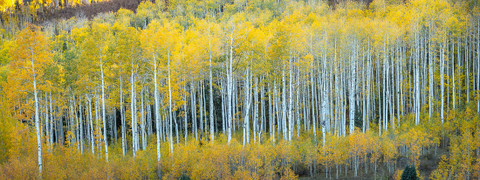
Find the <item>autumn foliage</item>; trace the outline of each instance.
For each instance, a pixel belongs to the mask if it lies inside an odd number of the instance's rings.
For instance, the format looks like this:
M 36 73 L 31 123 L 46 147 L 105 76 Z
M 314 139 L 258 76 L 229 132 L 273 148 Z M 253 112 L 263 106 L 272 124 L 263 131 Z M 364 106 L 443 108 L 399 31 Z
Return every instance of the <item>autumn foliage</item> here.
M 362 178 L 401 179 L 404 174 L 416 174 L 421 179 L 477 179 L 480 175 L 480 7 L 476 1 L 424 0 L 375 0 L 368 4 L 356 1 L 342 1 L 333 5 L 327 1 L 266 0 L 210 1 L 172 0 L 140 3 L 135 11 L 124 9 L 100 14 L 90 19 L 80 15 L 67 20 L 59 19 L 34 25 L 29 18 L 10 14 L 0 27 L 0 179 L 294 179 L 306 177 L 334 179 L 358 177 Z M 40 10 L 59 1 L 32 1 L 30 9 Z M 80 1 L 60 1 L 68 6 L 79 5 Z M 0 5 L 14 7 L 9 3 Z

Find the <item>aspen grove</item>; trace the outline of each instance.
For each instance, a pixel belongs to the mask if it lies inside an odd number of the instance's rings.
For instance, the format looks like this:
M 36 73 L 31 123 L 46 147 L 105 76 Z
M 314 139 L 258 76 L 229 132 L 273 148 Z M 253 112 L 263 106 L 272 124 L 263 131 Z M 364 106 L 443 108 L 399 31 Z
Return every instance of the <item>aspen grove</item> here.
M 146 0 L 134 11 L 122 9 L 88 18 L 81 15 L 68 19 L 59 19 L 41 22 L 4 12 L 1 19 L 0 62 L 0 179 L 280 179 L 307 177 L 333 179 L 340 178 L 399 179 L 405 166 L 413 165 L 421 179 L 479 179 L 480 173 L 480 2 L 475 0 L 375 0 L 371 2 L 356 1 L 290 0 L 214 0 L 198 1 L 190 0 L 150 1 Z

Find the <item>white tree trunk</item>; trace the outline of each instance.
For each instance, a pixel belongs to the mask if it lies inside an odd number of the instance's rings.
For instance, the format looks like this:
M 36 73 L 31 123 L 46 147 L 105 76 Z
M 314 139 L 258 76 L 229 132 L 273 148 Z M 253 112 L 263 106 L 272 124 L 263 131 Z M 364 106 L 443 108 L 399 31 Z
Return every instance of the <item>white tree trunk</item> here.
M 274 123 L 275 119 L 275 116 L 273 108 L 274 108 L 274 103 L 272 98 L 271 93 L 268 93 L 268 101 L 270 106 L 269 109 L 269 127 L 270 135 L 272 139 L 272 142 L 275 143 L 275 127 Z M 269 82 L 268 89 L 270 90 L 272 89 L 270 84 Z M 274 92 L 275 94 L 275 91 Z
M 49 131 L 49 118 L 48 103 L 48 99 L 47 92 L 45 92 L 45 126 L 46 132 L 45 130 L 46 134 L 47 142 L 51 141 L 50 140 Z M 47 150 L 48 152 L 48 147 Z
M 173 144 L 172 123 L 173 119 L 172 114 L 172 105 L 171 88 L 171 78 L 170 61 L 169 56 L 170 58 L 170 53 L 168 53 L 167 61 L 168 71 L 168 82 L 169 104 L 169 137 L 170 148 L 170 153 L 173 154 Z
M 285 71 L 283 67 L 282 74 L 282 85 L 283 89 L 282 94 L 282 121 L 281 125 L 283 134 L 283 138 L 284 140 L 288 140 L 287 126 L 287 107 L 286 100 L 287 102 L 286 96 L 287 98 L 286 88 Z
M 80 140 L 79 142 L 80 144 L 80 151 L 82 155 L 83 153 L 83 148 L 84 150 L 83 143 L 83 137 L 84 139 L 83 134 L 83 113 L 82 104 L 80 100 L 79 105 L 79 109 L 80 113 L 79 117 L 80 133 L 79 131 L 80 138 L 79 136 Z
M 349 133 L 352 134 L 354 133 L 355 126 L 354 121 L 355 123 L 355 113 L 356 109 L 355 105 L 356 105 L 355 101 L 356 85 L 356 63 L 357 59 L 352 58 L 350 63 L 351 77 L 350 85 L 349 100 L 349 116 L 350 120 L 349 129 Z
M 198 140 L 197 125 L 197 120 L 196 105 L 196 101 L 195 94 L 196 94 L 195 90 L 195 86 L 193 80 L 190 84 L 191 88 L 191 104 L 192 122 L 192 132 L 195 136 L 195 139 Z
M 480 18 L 478 18 L 477 23 L 477 41 L 476 45 L 477 49 L 477 53 L 476 55 L 477 59 L 476 63 L 477 63 L 477 82 L 477 95 L 476 93 L 477 99 L 477 113 L 480 113 Z
M 125 156 L 127 149 L 126 130 L 125 113 L 123 103 L 123 86 L 122 77 L 120 77 L 120 104 L 121 122 L 122 140 L 122 150 L 123 156 Z
M 243 146 L 245 146 L 245 144 L 249 144 L 250 142 L 250 135 L 249 122 L 250 104 L 251 104 L 250 99 L 250 75 L 248 66 L 246 70 L 245 85 L 245 106 L 246 104 L 245 110 L 245 114 L 243 128 Z
M 142 150 L 146 150 L 147 148 L 147 134 L 145 126 L 146 122 L 145 121 L 145 103 L 144 105 L 143 101 L 145 94 L 142 85 L 141 90 L 141 94 L 140 92 L 141 100 L 141 114 L 140 125 L 140 129 L 142 136 Z
M 160 117 L 159 108 L 160 110 L 159 103 L 158 91 L 157 78 L 157 66 L 155 54 L 153 54 L 154 74 L 154 91 L 155 107 L 155 111 L 156 130 L 156 134 L 157 152 L 157 160 L 158 166 L 157 173 L 158 171 L 158 176 L 161 177 L 161 167 L 160 163 L 161 159 L 160 142 Z
M 441 122 L 443 125 L 444 121 L 444 49 L 443 44 L 441 44 L 440 51 L 440 77 L 441 95 L 441 105 L 440 114 Z
M 288 121 L 288 140 L 291 141 L 293 134 L 294 121 L 293 110 L 293 75 L 294 77 L 293 72 L 292 59 L 289 59 L 289 87 L 288 110 L 288 116 L 289 114 Z
M 103 67 L 103 63 L 101 59 L 100 61 L 101 75 L 102 87 L 101 85 L 102 91 L 102 116 L 104 131 L 104 136 L 105 148 L 106 160 L 108 164 L 108 146 L 107 135 L 107 131 L 105 109 L 105 99 L 104 80 Z
M 204 97 L 203 99 L 204 95 L 203 90 L 204 90 L 203 85 L 203 81 L 200 81 L 199 85 L 198 83 L 199 95 L 199 113 L 200 131 L 200 140 L 205 136 L 203 136 L 205 131 L 204 130 Z M 206 124 L 205 125 L 206 127 Z
M 210 139 L 213 143 L 214 141 L 215 126 L 214 121 L 214 113 L 213 94 L 213 84 L 212 65 L 212 53 L 213 52 L 209 51 L 209 110 L 210 128 Z M 210 45 L 210 39 L 209 42 L 209 48 L 211 48 Z
M 42 172 L 42 167 L 43 169 L 42 160 L 42 152 L 40 128 L 39 109 L 38 99 L 36 83 L 36 75 L 35 70 L 34 59 L 32 58 L 31 60 L 33 76 L 33 81 L 34 95 L 35 103 L 34 101 L 35 111 L 35 124 L 37 140 L 37 143 L 38 163 L 40 175 Z M 33 56 L 33 51 L 32 54 Z
M 91 101 L 91 97 L 87 97 L 88 105 L 88 113 L 90 125 L 90 132 L 91 144 L 92 154 L 95 154 L 94 146 L 95 146 L 94 129 L 92 114 L 92 108 Z
M 254 142 L 256 142 L 257 138 L 257 131 L 259 131 L 258 128 L 258 102 L 257 104 L 258 98 L 258 81 L 257 77 L 254 77 L 254 86 L 255 88 L 253 94 L 254 92 L 253 99 L 254 106 L 253 109 L 254 112 L 253 117 L 253 128 Z
M 49 129 L 50 133 L 50 144 L 52 147 L 54 139 L 53 133 L 54 131 L 53 124 L 54 126 L 54 120 L 53 111 L 54 111 L 52 107 L 53 102 L 52 101 L 52 94 L 50 90 L 50 93 L 50 119 L 51 119 L 50 122 L 50 131 Z
M 185 93 L 184 99 L 185 97 L 184 110 L 184 140 L 185 145 L 187 145 L 188 131 L 188 124 L 187 120 L 188 118 L 187 101 L 188 103 L 187 99 L 187 95 Z M 184 88 L 186 91 L 187 87 L 186 84 Z
M 133 64 L 132 63 L 131 82 L 131 116 L 132 134 L 132 149 L 133 157 L 137 156 L 136 155 L 136 152 L 138 148 L 137 145 L 138 138 L 137 127 L 137 121 L 136 114 L 137 116 L 136 107 L 136 99 L 135 84 L 135 80 L 133 68 Z
M 456 109 L 456 94 L 455 96 L 456 91 L 455 74 L 456 69 L 455 62 L 454 54 L 455 49 L 455 45 L 454 38 L 452 38 L 452 69 L 452 103 L 453 109 Z
M 233 118 L 234 114 L 232 114 L 233 110 L 233 83 L 233 56 L 233 34 L 235 30 L 236 29 L 233 29 L 230 35 L 230 45 L 229 60 L 227 72 L 227 114 L 228 118 L 227 119 L 228 123 L 227 132 L 227 136 L 228 144 L 230 144 L 232 133 Z

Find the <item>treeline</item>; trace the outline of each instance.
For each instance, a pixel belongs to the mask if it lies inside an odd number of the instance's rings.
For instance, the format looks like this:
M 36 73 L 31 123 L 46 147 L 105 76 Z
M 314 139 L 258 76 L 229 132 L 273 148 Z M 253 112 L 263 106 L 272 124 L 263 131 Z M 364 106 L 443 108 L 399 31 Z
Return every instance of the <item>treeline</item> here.
M 21 128 L 17 121 L 36 128 L 36 159 L 40 174 L 46 170 L 56 151 L 73 153 L 90 161 L 102 161 L 106 173 L 99 177 L 116 177 L 121 170 L 112 170 L 112 164 L 128 164 L 122 156 L 130 157 L 133 163 L 145 162 L 141 176 L 163 175 L 168 178 L 178 178 L 183 175 L 192 176 L 198 169 L 186 166 L 182 172 L 171 173 L 187 163 L 203 162 L 218 163 L 212 166 L 223 170 L 205 178 L 225 178 L 244 175 L 260 178 L 272 178 L 291 167 L 298 175 L 302 164 L 312 176 L 321 171 L 330 178 L 335 168 L 337 177 L 343 166 L 353 169 L 355 177 L 363 161 L 366 175 L 372 167 L 377 173 L 377 161 L 381 158 L 389 175 L 397 169 L 395 159 L 404 155 L 418 168 L 420 155 L 442 144 L 461 143 L 463 137 L 479 138 L 477 114 L 480 110 L 480 11 L 475 1 L 421 0 L 395 2 L 375 1 L 368 5 L 349 1 L 338 4 L 334 10 L 322 1 L 267 1 L 169 1 L 168 6 L 161 1 L 142 3 L 135 12 L 125 10 L 99 15 L 92 20 L 78 18 L 46 23 L 40 27 L 29 24 L 18 32 L 8 24 L 4 24 L 0 50 L 2 103 L 3 115 L 11 128 Z M 475 177 L 478 153 L 468 154 L 467 169 L 456 169 L 445 165 L 443 177 Z M 22 155 L 14 147 L 27 137 L 6 136 L 4 161 Z M 281 151 L 283 155 L 269 154 L 257 161 L 251 160 L 249 154 L 260 156 L 257 147 Z M 224 158 L 217 162 L 214 158 L 199 160 L 199 156 L 220 151 L 221 147 L 232 148 L 215 155 Z M 21 134 L 20 130 L 10 130 L 8 134 Z M 479 146 L 474 144 L 471 152 L 478 151 Z M 303 150 L 309 152 L 295 158 Z M 445 157 L 443 163 L 448 164 L 449 159 Z M 190 156 L 178 156 L 190 152 Z
M 22 10 L 24 14 L 26 9 L 28 11 L 25 13 L 31 12 L 33 13 L 39 11 L 41 12 L 46 11 L 53 10 L 59 8 L 66 8 L 74 6 L 87 5 L 91 4 L 92 3 L 100 2 L 103 0 L 5 0 L 1 2 L 0 3 L 0 11 L 2 12 L 13 13 L 17 13 L 16 11 Z

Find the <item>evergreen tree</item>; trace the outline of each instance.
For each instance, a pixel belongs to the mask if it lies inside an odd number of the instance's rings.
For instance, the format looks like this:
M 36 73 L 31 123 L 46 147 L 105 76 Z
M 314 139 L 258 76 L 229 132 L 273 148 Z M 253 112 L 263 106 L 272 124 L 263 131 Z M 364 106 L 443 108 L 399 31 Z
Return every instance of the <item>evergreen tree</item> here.
M 406 166 L 402 174 L 401 179 L 402 180 L 415 180 L 419 179 L 417 175 L 417 174 L 415 166 L 411 165 L 407 166 Z

